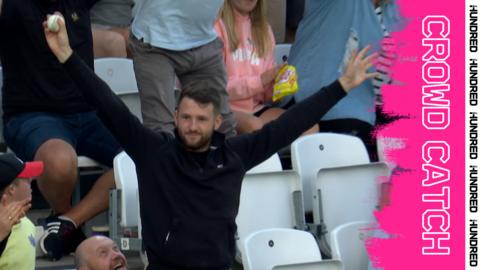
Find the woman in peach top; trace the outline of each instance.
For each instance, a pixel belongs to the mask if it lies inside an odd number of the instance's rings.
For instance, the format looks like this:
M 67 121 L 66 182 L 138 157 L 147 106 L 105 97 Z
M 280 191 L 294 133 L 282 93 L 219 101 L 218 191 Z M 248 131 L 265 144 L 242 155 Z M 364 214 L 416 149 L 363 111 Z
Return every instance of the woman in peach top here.
M 224 5 L 220 13 L 220 17 L 215 24 L 215 28 L 219 36 L 224 42 L 224 58 L 228 77 L 227 88 L 231 108 L 235 115 L 238 125 L 236 130 L 240 133 L 247 133 L 261 128 L 265 124 L 277 118 L 283 113 L 283 109 L 271 107 L 273 81 L 281 65 L 275 65 L 274 52 L 275 40 L 270 26 L 267 21 L 266 14 L 266 0 L 225 0 Z

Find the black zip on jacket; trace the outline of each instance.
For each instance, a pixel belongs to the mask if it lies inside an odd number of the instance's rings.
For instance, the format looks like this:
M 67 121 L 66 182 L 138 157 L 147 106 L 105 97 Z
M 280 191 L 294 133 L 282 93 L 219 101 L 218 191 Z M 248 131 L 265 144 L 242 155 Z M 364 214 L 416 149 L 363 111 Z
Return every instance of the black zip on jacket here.
M 143 231 L 143 239 L 149 260 L 149 269 L 230 269 L 235 253 L 235 244 L 234 235 L 236 231 L 235 218 L 238 211 L 241 182 L 247 170 L 262 162 L 283 147 L 288 145 L 311 126 L 346 94 L 337 80 L 318 93 L 294 106 L 280 117 L 254 133 L 236 136 L 226 140 L 220 133 L 214 133 L 204 166 L 200 166 L 190 151 L 186 150 L 180 141 L 165 133 L 158 134 L 144 127 L 115 94 L 109 90 L 108 86 L 89 69 L 75 53 L 64 63 L 64 68 L 83 91 L 84 98 L 96 109 L 99 116 L 136 164 L 140 201 L 140 209 Z

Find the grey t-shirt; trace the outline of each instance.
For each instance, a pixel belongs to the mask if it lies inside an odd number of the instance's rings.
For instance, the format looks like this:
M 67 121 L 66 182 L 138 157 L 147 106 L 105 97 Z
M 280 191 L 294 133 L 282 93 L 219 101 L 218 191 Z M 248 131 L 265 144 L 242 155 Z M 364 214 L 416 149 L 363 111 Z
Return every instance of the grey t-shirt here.
M 107 26 L 117 27 L 121 27 L 130 26 L 132 19 L 132 9 L 134 4 L 134 0 L 101 0 L 94 5 L 90 12 L 91 20 L 92 24 L 97 24 Z
M 214 29 L 214 24 L 224 0 L 143 0 L 137 2 L 135 17 L 131 27 L 133 35 L 138 39 L 143 39 L 143 42 L 148 43 L 156 47 L 170 50 L 181 51 L 199 47 L 204 45 L 216 39 L 217 35 Z

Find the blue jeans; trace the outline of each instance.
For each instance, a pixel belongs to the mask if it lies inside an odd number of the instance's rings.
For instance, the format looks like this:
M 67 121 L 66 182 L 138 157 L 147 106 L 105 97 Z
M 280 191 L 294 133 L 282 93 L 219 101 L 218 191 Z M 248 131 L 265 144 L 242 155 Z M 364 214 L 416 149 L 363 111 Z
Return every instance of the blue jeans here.
M 36 152 L 42 144 L 51 139 L 60 139 L 70 144 L 75 150 L 79 156 L 87 156 L 107 166 L 112 167 L 113 159 L 120 150 L 120 146 L 113 136 L 100 120 L 94 112 L 87 112 L 65 115 L 41 112 L 33 112 L 29 113 L 23 113 L 12 117 L 5 123 L 4 130 L 4 135 L 7 145 L 15 152 L 17 156 L 23 160 L 33 160 Z

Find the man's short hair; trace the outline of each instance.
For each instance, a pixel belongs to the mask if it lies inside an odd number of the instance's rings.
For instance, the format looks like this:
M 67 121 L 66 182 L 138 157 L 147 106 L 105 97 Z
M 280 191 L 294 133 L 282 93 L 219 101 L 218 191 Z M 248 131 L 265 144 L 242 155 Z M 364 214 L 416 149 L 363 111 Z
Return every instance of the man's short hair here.
M 226 91 L 223 89 L 219 89 L 218 85 L 215 84 L 208 80 L 201 80 L 197 81 L 193 81 L 183 86 L 179 100 L 179 105 L 184 97 L 188 97 L 198 103 L 206 105 L 211 104 L 213 105 L 214 113 L 217 114 L 220 112 L 220 107 L 221 101 L 220 92 Z

